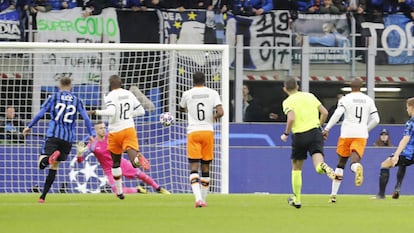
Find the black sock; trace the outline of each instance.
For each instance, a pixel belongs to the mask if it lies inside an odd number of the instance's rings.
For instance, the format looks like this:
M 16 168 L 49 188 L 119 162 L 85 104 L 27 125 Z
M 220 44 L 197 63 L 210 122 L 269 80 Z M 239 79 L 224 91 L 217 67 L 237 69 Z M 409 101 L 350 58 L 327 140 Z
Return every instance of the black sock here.
M 385 192 L 386 186 L 388 182 L 389 178 L 389 169 L 383 168 L 382 168 L 380 172 L 379 185 L 379 191 L 378 195 L 383 196 L 385 196 Z
M 55 179 L 56 174 L 56 170 L 49 169 L 49 172 L 45 182 L 42 194 L 40 197 L 41 199 L 45 199 L 46 196 L 49 190 Z
M 405 174 L 406 170 L 406 166 L 400 166 L 398 167 L 397 178 L 397 182 L 395 188 L 396 191 L 400 191 L 403 179 L 404 179 Z

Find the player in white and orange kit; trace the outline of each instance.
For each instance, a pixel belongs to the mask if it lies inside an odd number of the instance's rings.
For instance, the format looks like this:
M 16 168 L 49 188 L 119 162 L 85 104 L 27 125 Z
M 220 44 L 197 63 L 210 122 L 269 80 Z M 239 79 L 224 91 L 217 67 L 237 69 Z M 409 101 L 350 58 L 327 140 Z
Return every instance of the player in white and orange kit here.
M 210 180 L 210 164 L 214 157 L 213 153 L 214 143 L 214 133 L 213 126 L 214 122 L 223 116 L 224 114 L 220 97 L 217 91 L 214 90 L 205 86 L 205 77 L 203 73 L 199 72 L 195 72 L 193 75 L 193 88 L 184 92 L 179 105 L 181 111 L 187 111 L 188 118 L 187 137 L 187 154 L 190 165 L 190 180 L 193 193 L 194 193 L 196 202 L 194 207 L 203 207 L 207 206 L 206 201 L 207 192 L 209 188 Z M 199 176 L 199 164 L 201 164 L 201 179 Z
M 137 116 L 141 116 L 145 114 L 145 110 L 135 96 L 129 91 L 122 88 L 122 79 L 117 75 L 112 75 L 109 80 L 111 90 L 104 99 L 106 109 L 102 110 L 93 110 L 88 113 L 109 117 L 108 128 L 108 150 L 110 151 L 113 162 L 112 169 L 112 173 L 117 190 L 117 195 L 121 200 L 124 199 L 122 188 L 122 170 L 120 166 L 122 153 L 126 151 L 131 162 L 134 167 L 142 166 L 145 170 L 149 170 L 149 163 L 139 152 L 139 148 L 137 135 L 133 118 Z
M 363 167 L 360 162 L 365 149 L 369 131 L 375 127 L 380 121 L 377 109 L 373 99 L 359 90 L 363 84 L 361 79 L 356 78 L 351 81 L 351 92 L 340 99 L 338 103 L 338 106 L 333 115 L 325 127 L 323 133 L 326 138 L 328 135 L 328 131 L 335 125 L 342 115 L 344 115 L 344 119 L 341 126 L 341 131 L 337 146 L 338 162 L 335 172 L 336 177 L 333 181 L 330 202 L 335 203 L 336 201 L 336 196 L 340 186 L 343 175 L 343 170 L 347 162 L 348 158 L 351 158 L 351 169 L 355 174 L 355 185 L 358 186 L 362 185 L 363 179 Z
M 77 162 L 83 162 L 83 156 L 90 154 L 88 153 L 93 153 L 104 171 L 105 174 L 108 179 L 109 184 L 114 192 L 116 192 L 115 181 L 112 175 L 111 169 L 113 164 L 111 154 L 107 148 L 108 144 L 108 136 L 106 132 L 106 128 L 104 122 L 98 122 L 95 126 L 96 137 L 94 138 L 92 142 L 88 143 L 87 148 L 77 148 Z M 129 179 L 140 179 L 146 184 L 150 186 L 157 192 L 163 194 L 170 194 L 170 192 L 163 188 L 158 185 L 153 179 L 138 168 L 133 167 L 131 163 L 126 159 L 122 158 L 121 161 L 120 166 L 122 170 L 122 176 L 123 176 Z M 148 193 L 143 187 L 138 186 L 137 188 L 127 187 L 124 186 L 123 189 L 124 193 Z

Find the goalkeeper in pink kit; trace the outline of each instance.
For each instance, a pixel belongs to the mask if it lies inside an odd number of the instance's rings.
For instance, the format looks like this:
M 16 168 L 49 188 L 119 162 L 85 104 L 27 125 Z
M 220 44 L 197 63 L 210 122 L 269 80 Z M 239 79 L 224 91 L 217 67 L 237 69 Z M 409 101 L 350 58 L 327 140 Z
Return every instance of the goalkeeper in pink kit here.
M 93 141 L 88 143 L 87 147 L 81 144 L 77 144 L 77 162 L 83 162 L 83 156 L 88 154 L 93 153 L 100 164 L 108 180 L 109 184 L 114 192 L 116 193 L 116 188 L 115 181 L 112 174 L 112 160 L 110 152 L 107 147 L 108 147 L 108 136 L 107 136 L 105 124 L 100 122 L 95 125 L 96 136 Z M 123 176 L 129 179 L 140 179 L 146 184 L 150 186 L 157 192 L 163 194 L 170 194 L 170 192 L 158 185 L 153 179 L 138 168 L 133 167 L 129 160 L 122 158 L 120 166 L 122 171 L 122 176 Z M 123 187 L 123 192 L 126 193 L 147 193 L 147 190 L 140 186 L 136 187 L 138 188 Z

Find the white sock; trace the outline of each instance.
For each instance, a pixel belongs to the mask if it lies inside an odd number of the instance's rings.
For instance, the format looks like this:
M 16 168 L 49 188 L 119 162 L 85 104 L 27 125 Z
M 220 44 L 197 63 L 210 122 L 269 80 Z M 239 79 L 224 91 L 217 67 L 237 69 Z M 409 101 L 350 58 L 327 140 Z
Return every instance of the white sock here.
M 200 183 L 199 175 L 195 173 L 192 173 L 190 176 L 190 182 L 193 193 L 196 201 L 202 200 L 201 194 Z
M 210 178 L 211 177 L 201 177 L 201 186 L 200 184 L 201 190 L 201 196 L 203 201 L 206 202 L 206 198 L 209 190 Z
M 331 195 L 335 195 L 336 196 L 338 192 L 339 188 L 341 184 L 341 180 L 337 179 L 334 179 L 332 182 L 332 184 Z M 335 170 L 335 174 L 336 176 L 340 176 L 342 179 L 343 173 L 343 169 L 341 168 L 336 168 Z
M 122 180 L 121 175 L 122 177 L 122 171 L 120 167 L 116 168 L 112 168 L 112 176 L 113 176 L 115 180 L 115 184 L 117 192 L 118 195 L 123 193 L 122 186 Z M 119 179 L 115 179 L 115 177 L 119 177 Z
M 363 166 L 359 163 L 353 163 L 351 166 L 351 170 L 355 173 L 358 166 Z

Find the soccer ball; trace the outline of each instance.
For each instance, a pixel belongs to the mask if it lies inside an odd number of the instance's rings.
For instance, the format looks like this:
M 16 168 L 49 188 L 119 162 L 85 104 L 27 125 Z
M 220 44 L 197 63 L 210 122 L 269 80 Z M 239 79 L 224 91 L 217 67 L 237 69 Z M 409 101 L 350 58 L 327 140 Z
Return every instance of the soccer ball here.
M 172 123 L 174 119 L 174 118 L 170 112 L 165 112 L 160 115 L 160 123 L 164 126 L 170 126 Z

